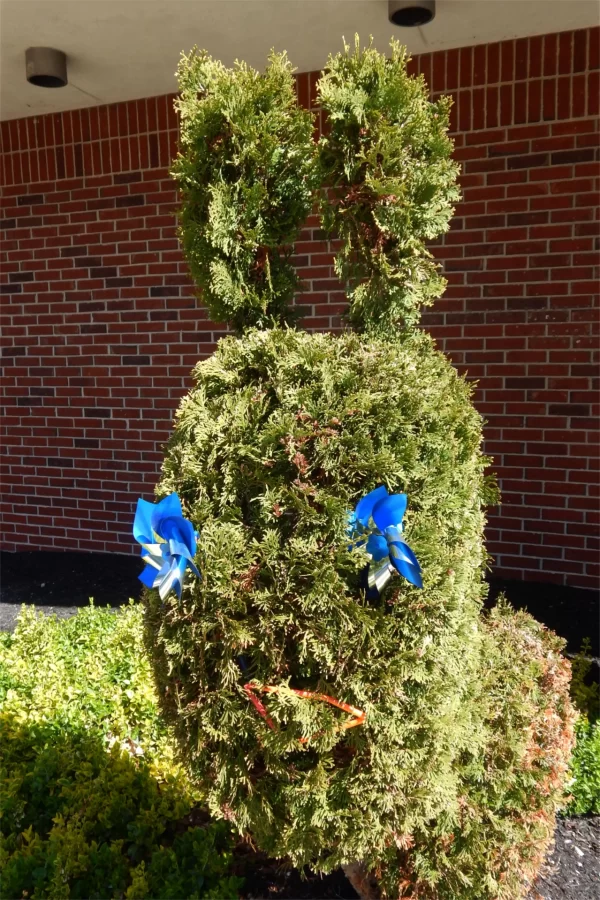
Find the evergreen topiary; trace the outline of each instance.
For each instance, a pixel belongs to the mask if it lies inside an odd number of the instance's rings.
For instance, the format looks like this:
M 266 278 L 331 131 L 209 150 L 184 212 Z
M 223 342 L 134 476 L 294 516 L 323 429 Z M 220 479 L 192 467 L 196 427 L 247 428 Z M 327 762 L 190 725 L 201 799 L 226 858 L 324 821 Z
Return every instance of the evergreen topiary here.
M 188 767 L 205 791 L 214 816 L 228 818 L 267 852 L 326 872 L 342 864 L 363 896 L 514 899 L 524 895 L 550 837 L 572 739 L 572 711 L 568 697 L 568 664 L 559 657 L 560 643 L 534 622 L 503 607 L 490 617 L 482 616 L 485 506 L 496 497 L 481 450 L 481 420 L 471 403 L 471 389 L 414 323 L 420 306 L 439 294 L 443 284 L 423 242 L 445 230 L 457 192 L 448 136 L 448 103 L 429 104 L 424 81 L 407 76 L 405 55 L 393 44 L 391 59 L 357 46 L 331 60 L 318 88 L 332 128 L 290 183 L 290 208 L 300 212 L 316 173 L 333 206 L 324 205 L 324 224 L 342 238 L 338 270 L 349 279 L 350 316 L 359 330 L 335 336 L 305 333 L 280 325 L 222 339 L 215 354 L 195 367 L 195 386 L 180 405 L 156 495 L 177 493 L 199 536 L 195 558 L 201 578 L 188 576 L 181 597 L 146 592 L 146 628 L 164 713 L 173 725 Z M 274 56 L 264 77 L 241 68 L 229 73 L 203 55 L 181 64 L 187 116 L 200 123 L 228 108 L 223 86 L 239 97 L 246 131 L 238 133 L 241 157 L 253 159 L 247 139 L 262 147 L 273 121 L 261 112 L 291 92 L 291 70 Z M 255 244 L 253 231 L 239 230 L 235 249 L 210 244 L 194 216 L 201 207 L 213 233 L 222 230 L 223 207 L 209 204 L 219 167 L 185 130 L 175 173 L 188 172 L 182 195 L 182 243 L 210 306 L 214 260 L 234 271 L 238 259 L 250 260 Z M 350 518 L 361 498 L 380 485 L 409 497 L 403 531 L 422 568 L 422 589 L 395 575 L 379 592 L 364 585 L 371 545 L 357 540 Z M 255 288 L 231 293 L 237 323 L 256 323 Z M 279 134 L 288 148 L 297 138 L 298 113 L 291 103 L 280 107 Z M 241 199 L 262 175 L 257 162 L 237 171 L 234 195 Z M 286 318 L 282 293 L 259 305 L 266 316 Z

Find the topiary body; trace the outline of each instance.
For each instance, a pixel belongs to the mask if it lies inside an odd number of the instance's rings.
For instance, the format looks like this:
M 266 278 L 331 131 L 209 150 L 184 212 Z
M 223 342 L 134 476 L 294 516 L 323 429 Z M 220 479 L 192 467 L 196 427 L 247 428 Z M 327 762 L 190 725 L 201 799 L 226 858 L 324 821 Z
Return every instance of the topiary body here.
M 503 610 L 490 619 L 482 617 L 485 505 L 496 495 L 484 476 L 480 418 L 471 403 L 469 387 L 424 333 L 410 326 L 419 308 L 444 288 L 423 241 L 445 228 L 457 190 L 446 131 L 448 104 L 429 104 L 423 81 L 407 78 L 403 53 L 394 46 L 391 60 L 358 48 L 331 61 L 320 92 L 333 126 L 319 147 L 319 170 L 331 204 L 324 224 L 343 236 L 337 268 L 349 279 L 350 315 L 359 333 L 307 334 L 281 325 L 222 339 L 213 357 L 197 364 L 194 388 L 182 402 L 165 458 L 158 497 L 176 491 L 199 534 L 196 562 L 202 577 L 187 580 L 180 602 L 172 594 L 163 605 L 155 591 L 146 593 L 147 635 L 162 701 L 192 775 L 202 783 L 214 814 L 231 819 L 266 852 L 325 871 L 357 861 L 368 894 L 368 872 L 386 896 L 514 899 L 523 893 L 548 839 L 570 745 L 572 716 L 558 644 L 530 619 Z M 422 590 L 394 577 L 375 601 L 361 587 L 367 552 L 349 546 L 348 515 L 367 492 L 380 485 L 409 496 L 404 532 L 424 572 Z M 184 133 L 184 158 L 206 178 L 206 194 L 223 177 L 220 150 L 214 153 L 199 127 Z M 215 68 L 200 101 L 192 78 L 181 101 L 189 119 L 204 102 L 214 111 L 240 75 Z M 341 732 L 344 714 L 321 702 L 299 697 L 292 689 L 324 693 L 367 713 L 364 725 Z M 267 290 L 257 307 L 276 318 L 276 306 L 255 266 L 244 274 L 252 298 Z M 275 685 L 279 692 L 263 697 L 273 728 L 257 712 L 244 686 Z M 300 168 L 287 187 L 303 196 L 308 175 Z M 282 214 L 270 227 L 292 236 L 292 223 Z M 221 264 L 235 268 L 240 255 L 218 251 Z M 251 251 L 253 238 L 237 232 L 231 238 Z M 209 244 L 204 245 L 204 278 L 211 279 Z M 193 224 L 183 216 L 183 236 L 194 242 Z M 260 122 L 259 90 L 248 101 Z M 305 136 L 289 128 L 299 152 Z M 232 141 L 244 145 L 232 119 Z M 543 692 L 552 692 L 550 717 Z M 184 208 L 197 201 L 184 192 Z
M 480 601 L 484 487 L 479 418 L 468 400 L 469 389 L 425 335 L 416 333 L 394 342 L 272 329 L 222 341 L 215 355 L 197 366 L 195 387 L 181 405 L 165 461 L 160 493 L 178 492 L 199 531 L 200 577 L 170 611 L 151 599 L 149 621 L 159 640 L 161 682 L 181 683 L 165 700 L 196 776 L 204 778 L 214 810 L 230 805 L 240 826 L 256 832 L 260 845 L 279 856 L 291 852 L 297 864 L 318 856 L 321 862 L 363 857 L 372 842 L 381 850 L 394 830 L 403 833 L 446 806 L 456 792 L 451 760 L 475 739 L 466 700 L 478 675 L 479 637 L 476 624 Z M 426 573 L 423 592 L 396 581 L 379 602 L 367 602 L 358 582 L 368 556 L 348 550 L 348 512 L 366 491 L 384 482 L 390 490 L 406 490 L 412 499 L 406 533 Z M 368 722 L 341 740 L 335 729 L 341 714 L 286 694 L 269 700 L 269 713 L 281 728 L 270 732 L 245 695 L 237 657 L 247 660 L 249 679 L 324 692 L 366 710 Z M 320 733 L 303 748 L 298 739 Z

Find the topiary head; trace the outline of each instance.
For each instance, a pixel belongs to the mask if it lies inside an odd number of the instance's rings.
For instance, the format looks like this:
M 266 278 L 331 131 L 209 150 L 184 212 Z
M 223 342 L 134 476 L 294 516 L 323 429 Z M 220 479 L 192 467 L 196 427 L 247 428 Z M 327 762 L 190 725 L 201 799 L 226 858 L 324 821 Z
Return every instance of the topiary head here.
M 312 114 L 297 105 L 291 66 L 285 55 L 272 53 L 262 75 L 242 62 L 229 69 L 197 49 L 182 57 L 178 71 L 181 95 L 175 103 L 181 119 L 181 150 L 171 170 L 181 189 L 180 238 L 192 274 L 213 319 L 230 323 L 235 330 L 294 321 L 293 297 L 301 285 L 290 260 L 293 243 L 320 192 L 322 224 L 328 233 L 342 242 L 334 267 L 348 287 L 349 321 L 359 331 L 382 333 L 416 323 L 421 305 L 430 305 L 446 286 L 425 243 L 445 231 L 459 193 L 456 184 L 458 166 L 451 161 L 452 143 L 447 135 L 450 97 L 431 103 L 424 78 L 408 76 L 406 50 L 393 41 L 389 59 L 370 46 L 363 50 L 357 37 L 355 45 L 331 58 L 318 84 L 318 98 L 328 120 L 328 132 L 314 146 Z

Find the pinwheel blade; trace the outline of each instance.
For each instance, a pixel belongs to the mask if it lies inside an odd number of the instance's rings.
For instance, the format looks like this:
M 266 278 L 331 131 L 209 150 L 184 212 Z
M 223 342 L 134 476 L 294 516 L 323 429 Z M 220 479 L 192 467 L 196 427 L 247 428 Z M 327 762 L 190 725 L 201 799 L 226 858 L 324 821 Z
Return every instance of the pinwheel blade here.
M 392 494 L 375 504 L 372 513 L 373 519 L 378 529 L 382 532 L 387 528 L 391 526 L 400 526 L 407 506 L 407 498 L 406 494 Z
M 381 501 L 388 496 L 388 492 L 385 486 L 382 485 L 369 493 L 362 498 L 357 505 L 355 513 L 356 520 L 364 527 L 367 527 L 373 511 L 375 504 Z
M 186 566 L 186 560 L 183 558 L 172 557 L 170 565 L 168 570 L 158 585 L 159 595 L 163 601 L 170 591 L 174 589 L 179 599 L 181 594 L 183 572 Z
M 368 586 L 371 591 L 376 591 L 379 595 L 391 577 L 394 570 L 390 563 L 389 556 L 380 563 L 374 563 L 369 566 L 368 575 Z
M 194 528 L 192 523 L 180 516 L 171 516 L 159 521 L 158 526 L 161 532 L 158 532 L 163 539 L 173 545 L 175 544 L 184 549 L 190 556 L 194 555 L 196 548 L 196 540 Z M 181 549 L 177 552 L 182 552 Z
M 168 520 L 170 518 L 183 518 L 181 503 L 177 493 L 172 493 L 158 502 L 157 504 L 153 504 L 152 515 L 152 527 L 154 532 L 164 538 L 159 529 L 162 521 Z
M 157 570 L 152 564 L 147 564 L 142 572 L 138 577 L 139 579 L 146 587 L 151 588 L 153 587 L 157 574 Z
M 393 542 L 389 544 L 390 559 L 391 563 L 398 573 L 404 577 L 411 583 L 417 587 L 422 588 L 421 568 L 415 555 L 406 542 Z
M 152 525 L 152 517 L 155 508 L 154 504 L 139 498 L 137 504 L 133 527 L 133 535 L 135 540 L 139 543 L 146 544 L 154 542 Z
M 388 544 L 384 536 L 375 534 L 371 534 L 368 539 L 366 547 L 367 552 L 371 555 L 374 561 L 377 562 L 388 557 L 389 553 Z

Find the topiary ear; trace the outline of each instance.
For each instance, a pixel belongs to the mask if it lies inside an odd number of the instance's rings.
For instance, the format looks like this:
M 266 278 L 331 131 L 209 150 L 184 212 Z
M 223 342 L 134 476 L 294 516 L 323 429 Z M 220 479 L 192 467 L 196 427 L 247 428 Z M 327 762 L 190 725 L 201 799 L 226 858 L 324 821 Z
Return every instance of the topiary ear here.
M 451 98 L 445 97 L 431 103 L 424 78 L 408 76 L 406 49 L 393 40 L 389 59 L 370 46 L 362 50 L 357 36 L 353 52 L 348 48 L 330 59 L 317 85 L 320 104 L 328 116 L 330 129 L 319 141 L 319 159 L 323 182 L 329 189 L 321 211 L 324 229 L 343 242 L 335 263 L 336 272 L 349 283 L 350 321 L 359 331 L 384 331 L 417 323 L 421 306 L 432 304 L 442 293 L 446 283 L 425 243 L 446 231 L 459 193 L 456 183 L 459 168 L 451 159 L 453 144 L 447 134 Z
M 292 67 L 285 54 L 271 53 L 266 71 L 261 74 L 242 62 L 229 69 L 196 47 L 188 56 L 183 55 L 178 68 L 180 95 L 175 103 L 181 122 L 180 152 L 171 169 L 181 191 L 179 235 L 191 273 L 200 288 L 201 298 L 215 321 L 227 322 L 236 330 L 288 321 L 293 318 L 292 301 L 299 282 L 290 260 L 294 240 L 312 207 L 317 175 L 312 114 L 297 106 Z

